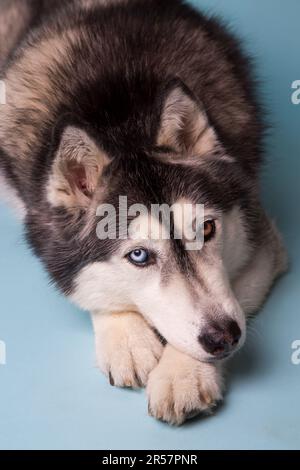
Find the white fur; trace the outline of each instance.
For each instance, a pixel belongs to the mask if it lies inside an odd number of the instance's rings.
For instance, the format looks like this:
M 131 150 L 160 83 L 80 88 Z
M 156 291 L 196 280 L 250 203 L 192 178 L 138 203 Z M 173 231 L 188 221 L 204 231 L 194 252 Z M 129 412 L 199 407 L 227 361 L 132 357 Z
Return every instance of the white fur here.
M 223 216 L 223 251 L 222 256 L 225 268 L 230 279 L 233 279 L 242 268 L 247 265 L 252 255 L 252 249 L 249 244 L 242 213 L 239 207 L 235 207 L 225 216 Z
M 268 243 L 255 253 L 251 260 L 233 282 L 233 290 L 245 314 L 248 315 L 256 312 L 264 301 L 275 279 L 281 274 L 286 271 L 288 264 L 287 255 L 282 243 L 281 238 L 274 224 L 270 224 L 270 232 L 268 236 Z
M 147 391 L 149 402 L 149 413 L 156 418 L 174 424 L 180 424 L 188 417 L 192 417 L 196 415 L 200 412 L 209 412 L 222 397 L 222 380 L 221 369 L 212 364 L 202 363 L 178 351 L 168 344 L 158 365 L 151 373 L 148 382 Z
M 163 351 L 163 347 L 157 336 L 149 327 L 140 314 L 133 312 L 124 312 L 117 314 L 110 314 L 94 313 L 92 316 L 96 340 L 96 352 L 98 365 L 103 372 L 110 377 L 112 384 L 121 387 L 134 387 L 145 386 L 147 382 L 149 374 L 157 364 Z

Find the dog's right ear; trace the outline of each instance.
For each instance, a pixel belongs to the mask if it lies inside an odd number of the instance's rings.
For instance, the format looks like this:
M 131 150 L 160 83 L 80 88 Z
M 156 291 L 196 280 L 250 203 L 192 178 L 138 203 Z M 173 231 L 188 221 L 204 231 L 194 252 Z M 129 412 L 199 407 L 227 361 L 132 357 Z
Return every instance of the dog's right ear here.
M 218 140 L 215 131 L 209 122 L 208 118 L 201 104 L 196 99 L 188 88 L 179 80 L 173 80 L 167 87 L 163 99 L 160 123 L 157 135 L 156 144 L 160 147 L 168 148 L 177 153 L 177 161 L 188 162 L 190 159 L 196 161 L 200 159 L 204 156 L 213 152 L 218 144 Z
M 47 188 L 47 193 L 48 200 L 53 207 L 64 207 L 70 210 L 86 209 L 89 205 L 99 182 L 104 169 L 110 162 L 106 154 L 85 131 L 73 126 L 69 126 L 63 131 L 57 153 L 56 154 Z

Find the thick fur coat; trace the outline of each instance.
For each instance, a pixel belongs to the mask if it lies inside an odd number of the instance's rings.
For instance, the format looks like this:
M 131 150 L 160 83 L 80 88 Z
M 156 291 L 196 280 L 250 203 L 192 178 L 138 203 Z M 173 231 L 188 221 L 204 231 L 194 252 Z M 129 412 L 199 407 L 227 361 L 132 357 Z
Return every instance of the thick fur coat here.
M 0 78 L 6 87 L 6 105 L 0 105 L 0 164 L 2 192 L 11 194 L 22 207 L 27 240 L 55 283 L 71 300 L 93 314 L 98 363 L 113 384 L 121 386 L 147 385 L 150 414 L 176 424 L 196 413 L 209 410 L 222 396 L 222 360 L 216 360 L 211 343 L 230 342 L 238 349 L 245 340 L 246 316 L 259 308 L 276 277 L 285 269 L 286 261 L 280 238 L 262 208 L 259 198 L 259 173 L 263 157 L 264 119 L 257 97 L 250 64 L 236 40 L 219 21 L 204 16 L 180 0 L 39 0 L 3 0 L 0 5 Z M 169 204 L 185 201 L 205 204 L 206 217 L 214 223 L 214 239 L 205 245 L 200 254 L 188 253 L 181 242 L 173 240 L 146 247 L 156 258 L 148 269 L 137 268 L 124 261 L 128 253 L 141 245 L 118 239 L 98 240 L 96 207 L 104 203 L 117 207 L 119 195 L 126 195 L 130 204 Z

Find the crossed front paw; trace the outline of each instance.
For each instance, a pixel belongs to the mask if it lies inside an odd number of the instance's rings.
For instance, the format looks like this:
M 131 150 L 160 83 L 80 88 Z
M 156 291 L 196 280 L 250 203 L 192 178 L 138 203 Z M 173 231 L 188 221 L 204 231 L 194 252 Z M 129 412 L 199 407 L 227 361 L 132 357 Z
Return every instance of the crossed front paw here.
M 177 351 L 168 345 L 158 366 L 151 373 L 149 377 L 147 389 L 149 404 L 149 414 L 157 419 L 167 422 L 171 424 L 180 425 L 185 421 L 201 413 L 211 413 L 213 409 L 222 398 L 222 384 L 221 375 L 214 365 L 210 364 L 202 363 L 188 356 Z
M 135 388 L 144 387 L 147 383 L 149 374 L 157 365 L 163 351 L 163 346 L 160 340 L 156 334 L 145 322 L 139 315 L 134 313 L 129 315 L 120 314 L 118 320 L 112 329 L 108 329 L 105 335 L 102 339 L 101 344 L 98 349 L 98 362 L 100 367 L 108 377 L 111 384 L 118 387 L 130 387 Z

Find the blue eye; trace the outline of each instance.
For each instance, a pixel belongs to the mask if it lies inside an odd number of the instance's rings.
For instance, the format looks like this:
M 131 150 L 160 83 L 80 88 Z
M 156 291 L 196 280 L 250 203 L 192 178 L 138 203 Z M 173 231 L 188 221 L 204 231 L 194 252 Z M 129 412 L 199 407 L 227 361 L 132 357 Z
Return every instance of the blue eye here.
M 148 251 L 149 250 L 141 249 L 143 248 L 139 248 L 129 253 L 127 257 L 128 257 L 129 261 L 136 265 L 144 266 L 144 265 L 148 264 L 148 263 L 150 259 L 150 255 Z

